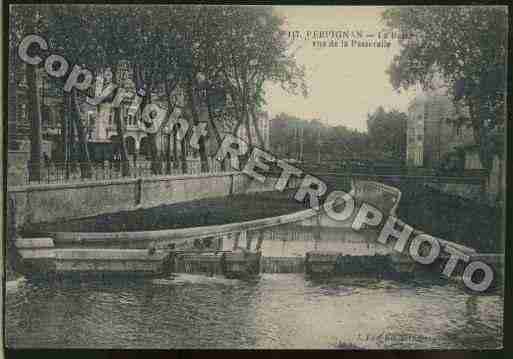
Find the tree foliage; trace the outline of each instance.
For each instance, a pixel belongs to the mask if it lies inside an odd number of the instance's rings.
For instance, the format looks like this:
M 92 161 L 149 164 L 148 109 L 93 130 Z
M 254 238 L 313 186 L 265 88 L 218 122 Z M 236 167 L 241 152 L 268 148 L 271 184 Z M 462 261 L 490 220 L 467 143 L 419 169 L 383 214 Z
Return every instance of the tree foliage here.
M 495 131 L 501 131 L 505 117 L 505 91 L 507 43 L 507 15 L 505 7 L 493 6 L 417 6 L 390 8 L 383 13 L 383 18 L 390 29 L 398 31 L 403 35 L 400 39 L 401 51 L 393 60 L 388 71 L 392 85 L 397 89 L 406 89 L 419 83 L 426 89 L 434 86 L 435 80 L 439 75 L 449 86 L 451 95 L 457 106 L 462 105 L 468 108 L 469 116 L 462 119 L 470 122 L 473 128 L 476 142 L 480 147 L 481 160 L 488 169 L 491 165 L 491 157 L 498 149 L 493 150 L 492 138 L 491 134 Z
M 387 112 L 380 105 L 373 114 L 368 114 L 367 124 L 369 137 L 369 145 L 374 149 L 382 153 L 385 158 L 397 159 L 404 160 L 406 155 L 406 136 L 407 116 L 405 113 L 394 110 Z
M 317 161 L 320 153 L 321 160 L 332 160 L 336 161 L 344 159 L 376 158 L 376 152 L 369 148 L 368 143 L 368 137 L 366 133 L 355 130 L 342 125 L 336 126 L 328 126 L 316 119 L 309 120 L 300 118 L 283 113 L 281 113 L 273 119 L 270 139 L 271 147 L 276 154 L 284 158 L 294 158 L 298 160 L 301 149 L 301 141 L 303 150 L 303 159 L 307 161 Z
M 274 13 L 270 7 L 166 5 L 44 5 L 32 7 L 17 6 L 18 17 L 29 18 L 38 12 L 36 33 L 46 38 L 52 52 L 62 55 L 70 64 L 84 67 L 96 73 L 110 67 L 116 76 L 116 68 L 120 61 L 129 61 L 145 91 L 143 105 L 152 101 L 152 93 L 165 89 L 168 108 L 181 107 L 183 115 L 196 125 L 198 121 L 198 108 L 204 104 L 209 108 L 209 119 L 215 131 L 217 141 L 221 141 L 221 135 L 216 127 L 216 123 L 234 132 L 242 125 L 246 126 L 249 142 L 255 142 L 248 127 L 257 123 L 256 115 L 265 103 L 264 85 L 270 81 L 280 83 L 287 91 L 306 94 L 304 71 L 288 52 L 288 45 L 285 34 L 281 28 L 283 20 Z M 120 142 L 122 158 L 126 160 L 126 151 L 122 139 L 123 127 L 117 110 L 115 120 Z M 200 155 L 203 169 L 206 161 L 204 144 L 200 142 Z M 13 32 L 20 38 L 26 34 L 26 27 Z M 257 137 L 262 142 L 261 135 L 257 130 Z M 179 89 L 184 96 L 176 96 Z

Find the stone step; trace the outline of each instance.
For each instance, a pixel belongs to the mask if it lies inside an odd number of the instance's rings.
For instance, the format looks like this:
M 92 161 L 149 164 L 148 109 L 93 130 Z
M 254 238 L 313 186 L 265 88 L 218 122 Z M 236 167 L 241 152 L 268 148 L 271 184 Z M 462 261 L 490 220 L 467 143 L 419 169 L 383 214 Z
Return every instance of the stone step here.
M 51 258 L 59 261 L 72 260 L 92 260 L 115 261 L 161 261 L 166 257 L 167 253 L 163 251 L 156 251 L 151 254 L 145 249 L 101 249 L 79 248 L 62 248 L 58 249 L 49 247 L 49 241 L 44 246 L 38 242 L 39 246 L 30 246 L 31 243 L 24 241 L 19 244 L 23 247 L 18 247 L 18 252 L 23 259 L 47 259 Z
M 115 261 L 121 260 L 122 261 L 161 261 L 166 257 L 167 253 L 163 251 L 156 251 L 151 254 L 146 249 L 100 249 L 78 248 L 68 248 L 64 249 L 59 249 L 55 250 L 55 256 L 56 260 L 92 260 Z
M 41 248 L 54 248 L 54 242 L 52 238 L 20 238 L 16 239 L 15 244 L 16 248 L 20 249 Z
M 54 259 L 55 257 L 55 249 L 35 248 L 37 249 L 22 249 L 18 250 L 18 252 L 22 258 L 27 260 L 30 259 Z

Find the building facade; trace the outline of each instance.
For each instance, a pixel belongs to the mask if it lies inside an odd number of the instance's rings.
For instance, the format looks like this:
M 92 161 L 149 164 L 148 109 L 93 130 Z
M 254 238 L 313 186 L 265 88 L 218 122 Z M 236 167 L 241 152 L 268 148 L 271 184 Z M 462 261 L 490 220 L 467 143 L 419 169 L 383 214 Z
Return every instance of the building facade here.
M 93 85 L 86 94 L 79 92 L 79 101 L 81 121 L 86 134 L 90 157 L 94 159 L 108 159 L 116 149 L 112 146 L 118 133 L 114 118 L 114 112 L 112 101 L 107 101 L 96 106 L 91 105 L 85 101 L 86 95 L 93 97 L 100 94 L 104 88 L 112 82 L 114 77 L 111 69 L 107 68 L 96 74 Z M 42 131 L 43 137 L 42 152 L 51 159 L 62 160 L 63 146 L 62 126 L 64 118 L 64 96 L 61 84 L 49 77 L 41 67 L 37 75 L 37 87 L 40 92 L 42 119 Z M 127 93 L 120 104 L 120 115 L 123 128 L 123 136 L 128 154 L 131 158 L 141 160 L 150 157 L 151 147 L 147 132 L 141 127 L 142 107 L 135 111 L 131 108 L 134 103 L 136 89 L 133 68 L 127 61 L 121 61 L 115 69 L 117 82 Z M 9 141 L 16 142 L 17 151 L 30 152 L 30 122 L 28 110 L 26 75 L 25 69 L 20 67 L 16 85 L 16 113 L 9 116 Z M 200 122 L 207 122 L 207 137 L 206 142 L 208 155 L 212 156 L 217 152 L 218 146 L 208 115 L 208 110 L 204 99 L 200 90 L 197 94 L 196 105 Z M 169 126 L 164 126 L 156 135 L 157 152 L 163 157 L 167 152 L 174 153 L 174 142 L 170 135 Z M 258 117 L 258 126 L 264 140 L 265 148 L 269 147 L 270 118 L 268 112 L 259 112 Z M 180 105 L 173 113 L 172 120 L 181 117 L 190 119 L 192 115 L 185 104 L 183 89 L 177 88 L 175 94 Z M 168 102 L 163 89 L 156 89 L 152 94 L 152 102 L 166 111 Z M 200 153 L 185 140 L 185 151 L 188 159 L 198 158 Z M 217 126 L 221 136 L 229 132 L 224 123 L 218 122 Z M 241 126 L 238 135 L 247 141 L 245 127 Z M 256 140 L 256 130 L 251 126 L 251 138 Z M 182 153 L 180 140 L 176 143 L 178 155 Z M 105 151 L 105 147 L 113 149 Z
M 28 104 L 28 93 L 31 89 L 28 87 L 25 64 L 18 64 L 13 86 L 13 91 L 9 91 L 8 130 L 8 147 L 10 151 L 29 152 L 30 148 L 31 126 Z M 53 83 L 49 81 L 48 76 L 43 68 L 37 69 L 37 80 L 36 87 L 39 94 L 41 113 L 41 132 L 43 141 L 41 147 L 41 155 L 51 158 L 53 153 L 56 149 L 55 143 L 58 139 L 61 129 L 61 119 L 63 111 L 62 97 L 57 86 Z
M 120 115 L 124 133 L 123 135 L 128 154 L 132 155 L 136 154 L 149 155 L 149 144 L 146 132 L 139 125 L 142 114 L 142 108 L 135 110 L 131 108 L 134 102 L 136 94 L 133 69 L 127 61 L 121 61 L 116 70 L 117 72 L 116 77 L 120 86 L 129 94 L 122 99 L 120 106 Z M 113 143 L 118 133 L 114 118 L 114 110 L 112 102 L 104 102 L 97 106 L 91 106 L 87 103 L 83 103 L 81 112 L 84 123 L 88 124 L 88 141 L 95 143 Z M 95 84 L 96 86 L 95 90 L 97 94 L 101 93 L 102 88 L 109 85 L 112 81 L 113 77 L 110 67 L 99 73 L 96 78 Z M 161 91 L 154 91 L 152 94 L 152 102 L 166 110 L 167 110 L 166 101 L 162 100 L 163 95 Z M 161 141 L 157 141 L 157 146 L 161 145 Z
M 433 91 L 417 95 L 410 103 L 408 109 L 407 134 L 407 163 L 411 166 L 431 168 L 439 168 L 450 159 L 456 159 L 460 156 L 465 168 L 480 168 L 480 164 L 476 153 L 473 149 L 475 143 L 472 128 L 466 123 L 459 123 L 455 120 L 462 116 L 469 116 L 465 109 L 457 109 L 448 96 L 440 92 Z

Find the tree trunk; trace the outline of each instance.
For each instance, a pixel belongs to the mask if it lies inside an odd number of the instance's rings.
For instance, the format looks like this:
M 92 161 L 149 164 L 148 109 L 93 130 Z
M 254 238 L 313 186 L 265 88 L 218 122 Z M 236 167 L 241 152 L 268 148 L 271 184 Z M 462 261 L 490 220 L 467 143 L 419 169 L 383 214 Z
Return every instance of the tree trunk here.
M 250 129 L 249 116 L 247 105 L 245 99 L 242 108 L 242 114 L 245 127 L 247 135 L 247 139 L 250 150 L 253 146 L 253 143 Z
M 237 101 L 238 97 L 233 87 L 232 86 L 228 86 L 228 90 L 230 94 L 235 110 L 235 116 L 238 120 L 232 132 L 232 136 L 237 136 L 237 134 L 241 125 L 242 125 L 244 120 L 243 116 L 242 101 L 243 103 L 242 99 L 239 104 Z
M 255 109 L 252 105 L 250 109 L 251 111 L 251 115 L 255 129 L 257 140 L 261 149 L 265 149 L 265 143 L 259 128 L 258 125 L 258 118 L 257 118 Z
M 193 124 L 194 126 L 199 125 L 199 118 L 197 110 L 196 103 L 193 90 L 193 84 L 192 73 L 189 72 L 186 86 L 187 90 L 187 94 L 189 107 L 191 113 Z M 201 172 L 208 172 L 209 170 L 208 156 L 207 156 L 204 136 L 200 136 L 198 143 L 201 165 Z
M 252 135 L 250 129 L 250 122 L 247 104 L 245 100 L 244 101 L 242 107 L 243 111 L 242 114 L 245 127 L 247 135 L 247 141 L 249 148 L 249 149 L 243 157 L 242 155 L 243 161 L 244 164 L 248 160 L 253 148 L 253 142 Z
M 216 124 L 215 123 L 215 119 L 213 113 L 212 107 L 209 101 L 207 99 L 207 105 L 209 121 L 212 127 L 216 140 L 219 146 L 222 142 L 222 139 L 220 135 Z M 220 162 L 221 170 L 224 171 L 226 170 L 226 165 L 224 160 Z
M 186 174 L 188 172 L 187 155 L 187 150 L 186 146 L 188 139 L 189 141 L 189 136 L 188 134 L 180 141 L 181 155 L 181 164 L 182 174 Z
M 168 174 L 168 176 L 171 172 L 171 135 L 172 134 L 168 133 L 166 135 L 166 142 L 165 140 L 166 148 L 166 174 Z
M 31 136 L 30 140 L 31 146 L 29 172 L 29 181 L 41 181 L 41 148 L 42 142 L 41 119 L 41 112 L 39 98 L 39 91 L 37 85 L 37 77 L 35 65 L 27 65 L 26 69 L 27 73 L 28 97 L 28 104 L 31 127 Z
M 472 97 L 468 99 L 469 113 L 473 130 L 473 136 L 475 141 L 478 146 L 478 150 L 479 158 L 484 169 L 490 172 L 493 162 L 490 158 L 491 156 L 489 149 L 487 135 L 488 128 L 485 128 L 484 121 L 482 117 L 482 110 L 483 104 L 479 97 Z
M 157 147 L 156 134 L 150 133 L 148 133 L 147 136 L 150 149 L 151 163 L 151 170 L 152 174 L 161 174 L 162 170 L 161 166 L 161 162 Z
M 82 123 L 80 116 L 80 110 L 77 101 L 77 97 L 76 90 L 73 88 L 71 96 L 71 116 L 76 127 L 75 127 L 78 135 L 80 152 L 80 162 L 81 178 L 92 178 L 92 170 L 89 155 L 86 136 Z
M 67 126 L 66 130 L 67 140 L 67 155 L 66 178 L 69 179 L 70 175 L 76 171 L 76 146 L 75 144 L 77 135 L 76 132 L 76 127 L 73 120 L 73 111 L 72 98 L 71 93 L 65 93 L 65 112 L 66 116 L 65 121 Z
M 178 152 L 178 147 L 177 149 L 178 144 L 177 139 L 177 131 L 176 126 L 174 126 L 173 131 L 173 167 L 174 169 L 178 169 L 179 165 Z
M 170 174 L 171 172 L 171 148 L 170 150 L 171 144 L 171 136 L 173 139 L 173 168 L 176 169 L 179 167 L 178 159 L 177 138 L 177 132 L 176 125 L 172 125 L 174 126 L 170 130 L 172 131 L 172 135 L 168 133 L 167 140 L 168 138 L 167 147 L 167 173 Z M 176 106 L 176 103 L 173 104 L 171 100 L 171 96 L 178 84 L 178 81 L 175 82 L 172 87 L 166 80 L 165 85 L 165 89 L 167 97 L 169 114 L 168 115 L 169 117 L 173 113 Z
M 154 134 L 149 132 L 147 135 L 150 151 L 151 162 L 150 166 L 151 170 L 151 173 L 156 175 L 162 173 L 162 164 L 157 147 L 157 142 L 156 137 L 158 132 Z M 150 84 L 147 89 L 146 94 L 143 99 L 141 103 L 141 108 L 144 112 L 144 108 L 152 103 L 151 90 L 152 92 L 152 85 Z
M 70 120 L 69 122 L 70 114 L 70 107 L 71 109 L 70 102 L 71 98 L 69 92 L 64 92 L 63 99 L 63 105 L 64 109 L 62 119 L 62 138 L 63 158 L 65 170 L 65 178 L 69 181 L 70 173 L 70 136 Z
M 121 108 L 122 104 L 120 103 L 118 107 L 113 107 L 112 109 L 114 112 L 114 123 L 116 127 L 117 137 L 116 135 L 117 147 L 120 153 L 121 161 L 121 173 L 123 177 L 130 177 L 130 165 L 129 163 L 126 145 L 124 139 L 124 130 L 123 121 L 121 117 Z M 113 83 L 117 84 L 117 74 L 116 67 L 112 66 L 113 79 Z M 118 86 L 115 91 L 113 98 L 114 100 L 117 96 L 117 95 L 122 89 Z
M 17 120 L 18 122 L 17 113 L 17 59 L 16 48 L 14 43 L 9 43 L 9 69 L 8 74 L 9 74 L 8 97 L 8 146 L 9 150 L 18 150 L 19 146 L 17 140 Z M 14 20 L 10 19 L 11 36 L 15 37 Z M 14 42 L 14 38 L 9 41 Z
M 116 128 L 117 135 L 116 138 L 117 143 L 117 147 L 120 153 L 121 159 L 121 171 L 123 177 L 130 177 L 130 170 L 126 146 L 124 139 L 124 130 L 120 112 L 120 107 L 115 107 L 117 108 L 113 108 L 114 114 L 114 121 Z

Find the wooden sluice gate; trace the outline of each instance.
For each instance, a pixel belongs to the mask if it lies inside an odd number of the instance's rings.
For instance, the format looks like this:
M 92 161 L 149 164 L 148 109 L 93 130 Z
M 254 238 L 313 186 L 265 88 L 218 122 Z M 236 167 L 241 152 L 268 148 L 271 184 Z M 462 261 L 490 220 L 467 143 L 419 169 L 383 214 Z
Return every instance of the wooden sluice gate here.
M 260 267 L 262 273 L 303 273 L 305 270 L 305 257 L 262 257 Z
M 230 253 L 225 253 L 223 260 L 223 267 L 224 275 L 230 278 L 237 277 L 250 276 L 259 274 L 260 270 L 260 261 L 261 253 L 245 252 L 240 252 L 236 253 L 232 252 Z
M 171 272 L 176 273 L 201 274 L 218 275 L 223 274 L 223 268 L 222 264 L 223 260 L 223 253 L 188 253 L 173 253 L 170 259 L 172 262 L 170 266 L 172 268 Z
M 386 274 L 397 273 L 398 268 L 394 265 L 390 255 L 363 255 L 359 256 L 345 255 L 339 252 L 326 252 L 315 251 L 306 253 L 305 264 L 305 273 L 308 275 L 334 275 L 357 274 L 373 274 L 371 273 Z
M 244 252 L 218 251 L 220 252 L 201 252 L 193 253 L 187 252 L 179 253 L 172 253 L 170 260 L 171 271 L 175 273 L 201 274 L 214 275 L 224 275 L 231 278 L 236 277 L 244 277 L 258 274 L 260 271 L 260 253 Z
M 259 232 L 255 251 L 251 251 L 252 238 L 248 237 L 247 230 L 215 238 L 211 237 L 193 240 L 197 247 L 205 247 L 200 244 L 204 241 L 216 244 L 206 249 L 172 251 L 169 259 L 171 271 L 175 273 L 191 273 L 213 275 L 224 275 L 227 277 L 242 277 L 255 275 L 260 272 L 260 260 L 261 254 L 260 249 L 263 238 Z M 223 250 L 223 237 L 235 237 L 232 250 Z M 241 240 L 245 241 L 245 248 L 238 247 Z

